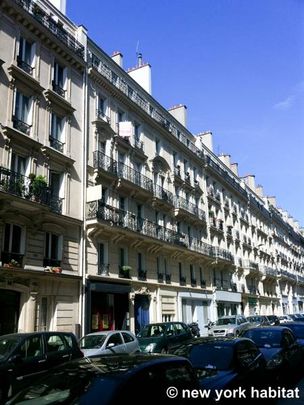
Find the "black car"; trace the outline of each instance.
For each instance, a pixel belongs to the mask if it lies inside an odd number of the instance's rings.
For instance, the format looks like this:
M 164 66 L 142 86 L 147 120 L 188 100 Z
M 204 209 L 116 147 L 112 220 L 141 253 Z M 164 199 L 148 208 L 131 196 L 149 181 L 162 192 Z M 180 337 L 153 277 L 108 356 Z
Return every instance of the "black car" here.
M 33 381 L 38 376 L 59 364 L 75 358 L 80 358 L 84 356 L 80 350 L 75 336 L 71 333 L 59 332 L 36 332 L 32 333 L 19 333 L 0 336 L 0 404 L 9 396 L 18 391 Z
M 292 376 L 297 368 L 300 366 L 303 361 L 303 352 L 296 339 L 290 328 L 279 326 L 270 327 L 264 327 L 252 328 L 246 331 L 241 335 L 254 341 L 264 356 L 267 362 L 266 369 L 272 379 L 278 379 L 284 381 L 286 380 L 288 376 Z
M 174 402 L 181 403 L 182 389 L 188 390 L 199 389 L 198 380 L 190 363 L 187 359 L 175 356 L 137 353 L 137 354 L 105 355 L 71 361 L 59 366 L 10 400 L 7 405 L 29 402 L 37 404 L 55 404 L 59 403 L 68 404 L 90 404 L 115 405 L 129 402 L 133 405 L 147 403 L 168 403 L 172 405 L 172 397 Z M 176 391 L 172 388 L 171 393 L 167 394 L 168 387 L 175 387 Z M 177 397 L 173 396 L 178 392 Z
M 214 397 L 216 390 L 232 389 L 241 386 L 245 388 L 253 385 L 257 386 L 261 383 L 265 368 L 266 363 L 264 357 L 253 341 L 245 338 L 227 338 L 204 337 L 193 340 L 191 343 L 181 345 L 171 353 L 187 357 L 190 361 L 197 374 L 201 389 L 210 389 Z
M 284 326 L 288 327 L 293 333 L 297 341 L 297 342 L 303 349 L 304 351 L 304 323 L 302 322 L 295 321 L 293 322 L 285 323 Z
M 275 315 L 267 315 L 267 319 L 268 319 L 270 327 L 271 326 L 278 326 L 280 325 L 280 321 L 278 317 Z
M 193 337 L 191 330 L 187 324 L 180 322 L 166 322 L 164 323 L 155 323 L 146 325 L 140 332 L 137 336 L 139 342 L 140 350 L 147 353 L 165 353 L 171 348 L 180 344 L 187 340 L 192 339 Z

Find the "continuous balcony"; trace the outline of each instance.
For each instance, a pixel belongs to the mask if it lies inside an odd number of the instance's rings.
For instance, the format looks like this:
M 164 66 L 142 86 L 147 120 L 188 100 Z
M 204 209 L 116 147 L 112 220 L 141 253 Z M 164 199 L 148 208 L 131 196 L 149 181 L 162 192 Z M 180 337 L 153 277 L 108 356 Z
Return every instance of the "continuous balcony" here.
M 174 198 L 172 193 L 161 186 L 157 185 L 154 185 L 154 197 L 158 200 L 157 203 L 157 204 L 162 206 L 163 205 L 165 204 L 170 206 L 171 209 L 174 204 Z
M 84 60 L 84 47 L 68 32 L 63 28 L 61 24 L 56 22 L 50 15 L 46 14 L 44 10 L 38 6 L 36 2 L 32 0 L 14 0 L 14 2 L 31 15 L 36 21 L 42 25 L 62 43 L 70 49 L 70 50 Z
M 130 167 L 122 163 L 118 162 L 111 158 L 107 156 L 101 151 L 95 151 L 93 154 L 93 162 L 94 168 L 98 170 L 103 171 L 104 175 L 109 175 L 117 177 L 125 180 L 152 194 L 154 192 L 152 180 Z
M 0 191 L 23 199 L 29 201 L 48 206 L 50 210 L 56 213 L 62 213 L 62 209 L 63 199 L 57 196 L 53 195 L 51 188 L 46 185 L 42 184 L 35 184 L 31 178 L 25 176 L 8 169 L 0 166 Z

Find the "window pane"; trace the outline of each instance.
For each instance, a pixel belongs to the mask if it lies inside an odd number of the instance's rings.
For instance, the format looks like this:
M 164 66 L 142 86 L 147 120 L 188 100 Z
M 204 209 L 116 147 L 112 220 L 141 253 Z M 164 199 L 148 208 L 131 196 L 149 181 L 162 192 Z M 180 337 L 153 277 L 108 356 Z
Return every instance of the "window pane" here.
M 11 250 L 12 252 L 16 253 L 20 253 L 21 239 L 21 229 L 19 226 L 15 225 L 13 225 L 12 245 Z

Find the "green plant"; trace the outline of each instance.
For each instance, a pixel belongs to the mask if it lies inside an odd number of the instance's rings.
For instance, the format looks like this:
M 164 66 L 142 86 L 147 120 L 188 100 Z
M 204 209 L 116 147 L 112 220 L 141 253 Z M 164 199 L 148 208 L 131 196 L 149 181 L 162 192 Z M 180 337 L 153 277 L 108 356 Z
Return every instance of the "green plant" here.
M 121 268 L 122 271 L 124 272 L 128 272 L 132 270 L 132 267 L 127 265 L 123 265 Z
M 29 175 L 30 182 L 29 189 L 30 195 L 34 195 L 36 202 L 38 199 L 38 201 L 42 199 L 45 194 L 47 187 L 47 182 L 45 176 L 39 175 L 37 176 L 33 173 Z

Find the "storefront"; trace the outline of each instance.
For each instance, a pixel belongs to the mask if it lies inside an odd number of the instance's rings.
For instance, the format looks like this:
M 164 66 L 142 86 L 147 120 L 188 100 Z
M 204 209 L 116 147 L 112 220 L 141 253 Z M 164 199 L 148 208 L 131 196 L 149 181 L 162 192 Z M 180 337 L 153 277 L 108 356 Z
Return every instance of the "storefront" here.
M 193 322 L 197 322 L 199 326 L 201 334 L 203 335 L 207 333 L 205 326 L 210 318 L 210 307 L 212 299 L 212 293 L 208 294 L 204 293 L 182 292 L 178 294 L 178 301 L 180 310 L 179 313 L 179 319 L 188 324 Z
M 131 289 L 131 285 L 88 281 L 87 305 L 86 332 L 91 332 L 107 330 L 113 330 L 130 329 L 129 297 Z
M 223 316 L 228 316 L 232 315 L 241 314 L 242 313 L 241 298 L 241 293 L 236 292 L 222 291 L 218 291 L 218 289 L 215 293 L 215 303 L 217 310 L 217 315 L 216 313 L 217 318 L 219 318 Z

